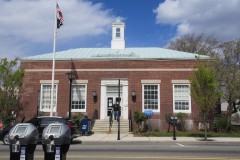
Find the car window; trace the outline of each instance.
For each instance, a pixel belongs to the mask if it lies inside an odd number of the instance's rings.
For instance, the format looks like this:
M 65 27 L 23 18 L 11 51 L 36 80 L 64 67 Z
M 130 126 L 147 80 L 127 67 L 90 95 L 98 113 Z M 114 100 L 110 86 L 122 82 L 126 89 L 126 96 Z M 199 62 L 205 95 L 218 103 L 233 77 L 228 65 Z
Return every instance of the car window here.
M 56 123 L 62 123 L 67 124 L 67 121 L 65 119 L 59 118 L 52 118 L 48 117 L 46 118 L 41 118 L 41 124 L 45 124 Z

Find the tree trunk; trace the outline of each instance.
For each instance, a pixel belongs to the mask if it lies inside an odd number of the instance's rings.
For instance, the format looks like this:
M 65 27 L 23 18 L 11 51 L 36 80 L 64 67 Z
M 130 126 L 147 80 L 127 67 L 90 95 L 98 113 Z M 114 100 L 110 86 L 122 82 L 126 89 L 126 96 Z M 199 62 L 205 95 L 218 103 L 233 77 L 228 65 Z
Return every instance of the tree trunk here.
M 204 133 L 205 131 L 204 136 L 204 141 L 207 141 L 207 126 L 206 117 L 206 113 L 204 113 Z
M 170 125 L 172 124 L 168 123 L 168 134 L 170 131 Z
M 227 107 L 228 113 L 227 111 L 228 124 L 226 129 L 229 131 L 231 128 L 231 116 L 233 112 L 233 104 L 231 100 L 229 100 L 228 103 L 228 109 Z

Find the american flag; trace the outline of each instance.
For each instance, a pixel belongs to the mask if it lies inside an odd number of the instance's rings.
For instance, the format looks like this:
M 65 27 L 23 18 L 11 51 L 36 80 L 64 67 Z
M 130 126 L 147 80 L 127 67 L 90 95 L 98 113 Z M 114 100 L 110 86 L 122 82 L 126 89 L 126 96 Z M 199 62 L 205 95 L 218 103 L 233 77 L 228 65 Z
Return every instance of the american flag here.
M 62 14 L 61 10 L 58 4 L 56 4 L 56 10 L 57 14 L 56 12 L 57 20 L 57 27 L 59 30 L 60 26 L 64 25 L 63 24 L 64 18 Z

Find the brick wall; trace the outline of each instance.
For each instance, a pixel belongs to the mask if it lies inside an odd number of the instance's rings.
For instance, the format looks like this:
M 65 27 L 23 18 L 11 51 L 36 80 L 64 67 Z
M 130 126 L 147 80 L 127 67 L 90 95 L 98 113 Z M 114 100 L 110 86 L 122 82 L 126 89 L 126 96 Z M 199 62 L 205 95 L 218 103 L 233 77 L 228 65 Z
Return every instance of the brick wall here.
M 102 79 L 127 78 L 129 85 L 129 112 L 131 109 L 132 115 L 134 111 L 142 111 L 142 85 L 141 80 L 161 80 L 160 89 L 160 113 L 155 113 L 152 119 L 156 119 L 156 128 L 159 124 L 159 128 L 163 129 L 168 127 L 165 121 L 165 114 L 173 112 L 173 104 L 172 99 L 173 97 L 171 80 L 188 80 L 192 73 L 192 69 L 194 66 L 195 62 L 190 60 L 138 60 L 103 60 L 81 61 L 56 61 L 56 65 L 55 80 L 59 80 L 58 89 L 58 95 L 57 104 L 58 108 L 57 115 L 60 116 L 67 117 L 69 102 L 69 82 L 66 74 L 72 67 L 77 73 L 77 79 L 82 80 L 88 80 L 87 95 L 87 113 L 90 118 L 93 114 L 94 110 L 98 110 L 98 118 L 100 111 L 100 85 Z M 21 66 L 26 70 L 24 78 L 24 82 L 21 90 L 20 103 L 22 110 L 20 116 L 25 116 L 26 120 L 36 115 L 38 104 L 38 93 L 41 87 L 40 80 L 51 80 L 52 61 L 22 61 Z M 188 119 L 194 120 L 198 114 L 196 106 L 192 100 L 192 113 L 190 114 Z M 131 91 L 136 90 L 136 103 L 132 102 Z M 96 103 L 93 101 L 92 94 L 94 90 L 97 92 L 98 98 Z

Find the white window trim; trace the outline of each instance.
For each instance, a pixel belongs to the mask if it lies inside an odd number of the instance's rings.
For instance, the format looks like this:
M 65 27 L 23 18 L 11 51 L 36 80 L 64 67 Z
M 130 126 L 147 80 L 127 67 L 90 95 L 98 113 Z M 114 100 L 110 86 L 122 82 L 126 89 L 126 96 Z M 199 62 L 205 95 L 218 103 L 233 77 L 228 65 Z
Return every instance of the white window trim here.
M 85 109 L 72 109 L 71 107 L 71 112 L 86 112 L 87 108 L 87 84 L 85 83 L 77 83 L 77 82 L 71 85 L 84 85 L 85 87 Z M 71 101 L 71 103 L 72 103 L 72 102 Z
M 46 82 L 50 82 L 48 80 L 46 81 L 40 81 L 42 82 L 41 86 L 40 97 L 40 103 L 39 110 L 43 112 L 51 112 L 51 108 L 49 109 L 43 109 L 42 106 L 42 97 L 43 99 L 42 95 L 43 97 L 42 91 L 43 93 L 43 85 L 50 85 L 52 84 Z M 58 84 L 54 83 L 56 84 L 53 85 L 56 85 L 56 106 L 54 107 L 53 105 L 53 112 L 56 112 L 57 110 L 57 106 L 58 98 L 57 100 L 58 94 Z M 58 81 L 56 82 L 58 83 Z
M 78 85 L 84 84 L 88 84 L 88 80 L 73 80 L 72 83 L 73 85 L 80 84 Z
M 145 85 L 150 84 L 160 84 L 161 82 L 161 80 L 141 80 L 142 85 L 143 84 L 147 84 Z
M 176 113 L 181 113 L 179 112 L 184 113 L 191 113 L 192 111 L 191 112 L 192 107 L 191 102 L 190 87 L 190 84 L 188 83 L 176 83 L 172 85 L 173 99 L 173 112 Z M 189 87 L 189 100 L 188 98 L 189 104 L 189 110 L 175 110 L 175 97 L 174 86 L 176 85 L 188 85 Z
M 172 80 L 172 83 L 175 84 L 190 84 L 190 80 Z
M 52 80 L 40 80 L 40 84 L 47 84 L 47 85 L 52 83 Z M 54 80 L 54 84 L 58 84 L 59 82 L 59 80 Z
M 156 110 L 151 110 L 155 113 L 159 113 L 160 111 L 160 96 L 161 98 L 160 93 L 160 84 L 148 83 L 144 84 L 142 84 L 142 111 L 144 112 L 145 111 L 144 106 L 144 86 L 147 85 L 157 85 L 158 87 L 158 109 Z M 146 110 L 148 110 L 147 108 Z

